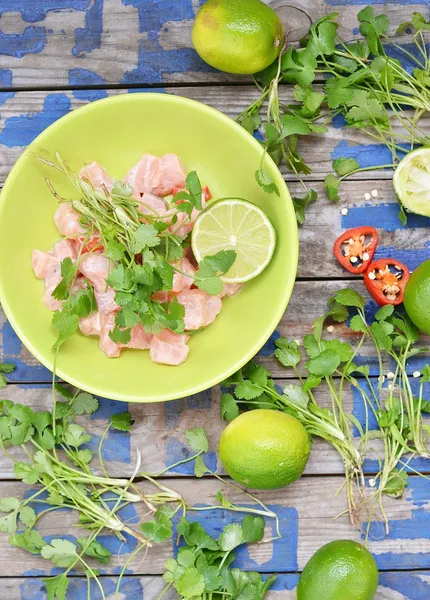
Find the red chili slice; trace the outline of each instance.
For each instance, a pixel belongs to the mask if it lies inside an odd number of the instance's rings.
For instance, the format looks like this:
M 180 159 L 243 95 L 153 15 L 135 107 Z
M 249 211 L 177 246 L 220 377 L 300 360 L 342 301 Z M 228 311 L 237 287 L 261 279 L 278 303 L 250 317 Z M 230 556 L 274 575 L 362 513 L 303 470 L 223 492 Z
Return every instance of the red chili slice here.
M 378 235 L 375 228 L 368 226 L 363 226 L 344 232 L 336 241 L 334 245 L 334 254 L 339 263 L 347 270 L 352 273 L 360 274 L 365 272 L 372 261 L 378 242 Z
M 376 302 L 381 305 L 391 304 L 398 305 L 403 302 L 404 292 L 407 283 L 410 277 L 410 272 L 407 266 L 394 259 L 388 258 L 375 260 L 370 266 L 364 276 L 364 282 L 368 290 Z
M 202 189 L 204 200 L 207 202 L 212 199 L 212 194 L 209 187 L 208 186 L 204 186 Z

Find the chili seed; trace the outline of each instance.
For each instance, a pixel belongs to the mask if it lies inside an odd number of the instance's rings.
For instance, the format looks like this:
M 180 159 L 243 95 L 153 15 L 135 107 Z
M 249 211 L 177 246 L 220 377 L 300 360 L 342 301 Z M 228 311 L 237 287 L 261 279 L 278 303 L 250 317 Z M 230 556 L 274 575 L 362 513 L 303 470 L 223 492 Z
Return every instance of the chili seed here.
M 421 377 L 421 373 L 419 371 L 415 371 L 413 374 L 414 379 L 415 378 L 417 378 Z
M 327 332 L 329 333 L 333 333 L 334 331 L 334 326 L 331 325 L 327 327 Z
M 377 189 L 373 189 L 371 192 L 372 197 L 376 197 L 374 198 L 378 197 L 378 191 Z
M 358 262 L 358 258 L 356 256 L 352 256 L 350 259 L 350 262 L 354 264 Z
M 366 252 L 364 253 L 363 254 L 363 260 L 365 261 L 369 260 L 370 257 L 368 253 Z
M 371 280 L 375 280 L 376 278 L 376 276 L 374 272 L 370 272 L 368 275 L 369 279 Z
M 388 380 L 389 379 L 394 379 L 395 375 L 393 372 L 388 372 L 386 376 Z
M 347 215 L 349 211 L 348 212 L 348 208 L 342 208 L 341 213 L 341 215 L 345 216 Z
M 370 194 L 366 192 L 364 195 L 364 199 L 366 200 L 370 200 L 371 199 L 371 195 Z

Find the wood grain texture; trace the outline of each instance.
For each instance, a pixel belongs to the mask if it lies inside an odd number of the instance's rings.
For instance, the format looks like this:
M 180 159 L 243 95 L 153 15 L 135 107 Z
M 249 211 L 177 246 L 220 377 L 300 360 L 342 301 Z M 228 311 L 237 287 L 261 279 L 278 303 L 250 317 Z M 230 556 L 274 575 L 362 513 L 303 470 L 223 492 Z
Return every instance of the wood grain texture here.
M 136 84 L 155 85 L 164 83 L 201 82 L 226 83 L 245 79 L 215 71 L 203 62 L 191 47 L 191 30 L 195 15 L 201 4 L 199 0 L 167 0 L 159 2 L 140 0 L 20 0 L 13 3 L 4 0 L 1 4 L 1 21 L 0 68 L 6 70 L 0 82 L 2 88 L 19 87 L 35 88 L 101 84 Z M 357 37 L 357 13 L 361 7 L 346 0 L 301 0 L 294 2 L 287 0 L 264 0 L 280 14 L 289 42 L 297 42 L 307 31 L 311 22 L 334 10 L 339 10 L 340 33 L 345 40 Z M 401 4 L 375 5 L 375 12 L 389 14 L 392 35 L 399 24 L 409 19 L 413 10 L 424 10 L 428 15 L 428 9 L 424 4 L 406 1 Z
M 220 418 L 220 391 L 218 387 L 192 397 L 168 403 L 143 405 L 134 404 L 128 405 L 102 400 L 100 409 L 90 418 L 79 418 L 79 422 L 95 439 L 90 448 L 94 449 L 105 429 L 110 416 L 121 410 L 129 409 L 135 422 L 130 434 L 111 430 L 103 447 L 102 455 L 110 475 L 118 477 L 131 476 L 133 472 L 138 449 L 142 456 L 142 470 L 156 474 L 166 467 L 192 454 L 186 440 L 185 430 L 195 427 L 205 427 L 210 443 L 210 452 L 206 458 L 210 467 L 221 474 L 225 474 L 222 465 L 216 455 L 220 435 L 227 423 Z M 30 407 L 35 411 L 52 410 L 52 395 L 50 385 L 28 386 L 9 385 L 1 397 Z M 316 438 L 306 470 L 306 474 L 343 474 L 343 465 L 337 452 L 327 443 Z M 364 426 L 365 417 L 364 410 L 361 401 L 353 391 L 347 389 L 344 398 L 346 411 L 355 413 Z M 14 479 L 13 463 L 0 451 L 0 479 Z M 194 461 L 166 473 L 166 476 L 177 477 L 194 475 Z M 326 389 L 316 395 L 321 406 L 330 408 L 331 402 Z M 11 451 L 16 460 L 26 460 L 25 454 L 18 448 Z M 378 470 L 377 463 L 373 461 L 366 464 L 367 472 L 372 473 Z M 298 380 L 278 380 L 277 384 L 282 388 L 286 384 L 298 383 Z M 101 473 L 96 456 L 92 464 L 95 470 Z M 378 452 L 382 449 L 378 444 L 371 443 Z
M 72 110 L 92 101 L 123 93 L 140 91 L 123 89 L 82 89 L 45 92 L 0 92 L 0 183 L 3 183 L 14 163 L 30 142 L 49 125 Z M 356 159 L 362 167 L 391 164 L 392 160 L 390 153 L 383 144 L 377 144 L 362 131 L 344 127 L 341 121 L 336 120 L 334 126 L 330 126 L 328 132 L 323 135 L 314 134 L 305 136 L 300 140 L 299 148 L 312 170 L 312 174 L 303 178 L 307 181 L 322 181 L 328 173 L 332 171 L 332 159 L 345 155 Z M 251 102 L 258 98 L 258 92 L 255 86 L 220 86 L 161 88 L 153 91 L 167 91 L 172 94 L 197 100 L 215 108 L 235 119 Z M 353 179 L 360 180 L 390 179 L 392 175 L 391 169 L 377 170 L 355 174 Z M 293 103 L 292 86 L 281 86 L 281 100 L 286 103 Z M 295 177 L 283 167 L 282 171 L 288 181 L 294 181 Z M 424 129 L 428 128 L 430 121 L 427 117 L 422 119 L 422 125 Z M 363 183 L 363 193 L 370 190 Z
M 343 491 L 336 495 L 342 483 L 342 477 L 304 477 L 287 488 L 280 490 L 258 492 L 258 497 L 278 514 L 282 539 L 239 550 L 236 556 L 236 565 L 247 570 L 257 570 L 263 573 L 275 572 L 292 573 L 302 569 L 316 550 L 326 543 L 336 539 L 347 539 L 362 540 L 360 531 L 353 528 L 346 517 L 333 522 L 333 517 L 345 509 L 345 499 Z M 388 536 L 384 536 L 382 522 L 374 522 L 370 529 L 369 548 L 374 555 L 380 570 L 409 570 L 430 568 L 430 542 L 424 528 L 429 517 L 430 501 L 430 488 L 418 477 L 412 477 L 405 502 L 387 498 L 385 506 L 391 523 L 391 530 Z M 193 481 L 193 485 L 186 479 L 160 481 L 182 495 L 188 505 L 201 508 L 214 506 L 216 492 L 222 488 L 231 501 L 242 506 L 259 506 L 211 477 Z M 31 570 L 31 576 L 46 575 L 51 572 L 52 565 L 42 558 L 25 554 L 20 549 L 9 547 L 6 535 L 0 534 L 0 552 L 3 559 L 0 565 L 0 577 L 25 575 Z M 41 517 L 38 527 L 42 535 L 50 539 L 66 536 L 71 540 L 84 534 L 75 528 L 76 514 L 62 509 Z M 145 574 L 162 574 L 164 562 L 176 551 L 175 543 L 171 540 L 149 551 L 145 562 L 138 556 L 130 562 L 130 573 Z M 211 509 L 202 511 L 190 511 L 189 518 L 200 522 L 211 535 L 218 536 L 225 524 L 243 521 L 243 514 Z M 110 565 L 106 566 L 106 574 L 118 574 L 128 554 L 136 547 L 132 538 L 123 544 L 117 539 L 103 536 L 103 540 L 113 553 Z M 147 507 L 135 504 L 122 515 L 131 527 L 147 518 Z M 0 487 L 0 496 L 21 496 L 28 493 L 28 486 L 12 482 L 1 482 Z M 272 522 L 266 521 L 266 537 L 271 537 L 274 531 Z M 139 482 L 140 489 L 149 489 Z
M 386 572 L 380 574 L 379 587 L 374 600 L 424 600 L 430 592 L 430 571 L 416 571 L 409 574 L 402 572 Z M 118 600 L 154 600 L 164 588 L 164 583 L 160 576 L 124 576 L 122 590 Z M 44 597 L 45 590 L 42 578 L 10 578 L 3 580 L 0 584 L 0 600 L 39 600 Z M 266 596 L 266 600 L 296 600 L 296 586 L 299 575 L 291 574 L 278 574 L 276 583 Z M 69 587 L 70 600 L 78 600 L 85 597 L 87 584 L 85 579 L 77 577 L 72 577 Z M 102 576 L 100 579 L 109 600 L 111 591 L 115 589 L 117 578 L 113 577 Z M 177 600 L 177 594 L 170 590 L 163 596 L 164 600 Z M 95 587 L 93 592 L 97 593 Z
M 328 299 L 339 289 L 350 287 L 360 292 L 366 300 L 366 314 L 370 321 L 378 307 L 370 297 L 361 281 L 343 281 L 328 279 L 326 280 L 300 281 L 296 283 L 292 297 L 286 312 L 272 335 L 257 356 L 257 360 L 271 370 L 274 377 L 285 377 L 285 370 L 272 355 L 276 349 L 275 340 L 280 336 L 295 340 L 302 341 L 304 336 L 311 333 L 314 320 L 326 312 Z M 39 364 L 19 340 L 0 309 L 0 360 L 7 362 L 11 362 L 16 365 L 16 370 L 8 376 L 10 382 L 48 382 L 52 379 L 50 372 Z M 359 342 L 359 334 L 352 332 L 346 324 L 332 323 L 333 329 L 331 333 L 324 331 L 327 338 L 335 338 L 354 344 Z M 364 343 L 359 354 L 359 360 L 364 361 L 371 366 L 372 375 L 379 375 L 375 352 L 371 344 Z M 410 374 L 422 368 L 429 360 L 429 352 L 409 359 L 408 370 Z M 429 336 L 421 336 L 419 344 L 424 348 L 428 348 L 430 344 Z M 384 367 L 388 370 L 392 370 L 392 366 L 387 363 Z M 106 358 L 106 369 L 109 363 Z

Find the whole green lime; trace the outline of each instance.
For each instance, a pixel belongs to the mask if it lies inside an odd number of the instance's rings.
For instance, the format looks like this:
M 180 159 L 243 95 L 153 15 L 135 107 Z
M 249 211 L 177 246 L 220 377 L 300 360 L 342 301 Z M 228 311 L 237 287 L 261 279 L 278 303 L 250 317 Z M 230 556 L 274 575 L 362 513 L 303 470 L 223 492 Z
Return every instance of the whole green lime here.
M 213 67 L 225 72 L 239 74 L 253 74 L 269 66 L 278 56 L 283 43 L 283 30 L 281 22 L 277 14 L 268 6 L 259 0 L 208 0 L 203 6 L 198 13 L 193 27 L 192 36 L 193 45 L 202 59 Z
M 407 314 L 415 325 L 424 333 L 430 335 L 430 260 L 427 260 L 416 269 L 412 274 L 406 286 L 404 296 L 404 304 Z
M 359 543 L 349 540 L 339 540 L 327 544 L 318 550 L 310 559 L 302 573 L 297 590 L 297 600 L 348 600 L 374 600 L 378 585 L 378 570 L 375 560 L 368 550 Z
M 259 409 L 244 413 L 231 422 L 222 433 L 219 444 L 219 455 L 226 472 L 236 481 L 254 489 L 273 489 L 285 486 L 296 480 L 302 475 L 309 457 L 311 444 L 309 436 L 302 424 L 295 418 L 284 413 L 268 409 Z

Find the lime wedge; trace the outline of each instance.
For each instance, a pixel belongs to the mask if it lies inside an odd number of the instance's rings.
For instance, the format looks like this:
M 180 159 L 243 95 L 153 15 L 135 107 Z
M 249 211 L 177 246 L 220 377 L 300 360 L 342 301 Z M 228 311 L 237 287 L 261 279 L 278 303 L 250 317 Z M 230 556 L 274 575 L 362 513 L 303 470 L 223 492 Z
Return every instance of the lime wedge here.
M 430 217 L 430 148 L 420 148 L 407 154 L 398 165 L 393 176 L 393 184 L 399 199 L 405 208 L 411 212 L 425 216 Z
M 199 262 L 206 256 L 213 255 L 222 250 L 234 250 L 238 254 L 235 262 L 229 272 L 221 278 L 226 282 L 239 283 L 248 281 L 259 275 L 269 263 L 273 255 L 275 247 L 275 231 L 269 219 L 261 209 L 253 204 L 244 200 L 224 200 L 214 203 L 201 213 L 195 223 L 192 233 L 192 248 L 195 258 Z

